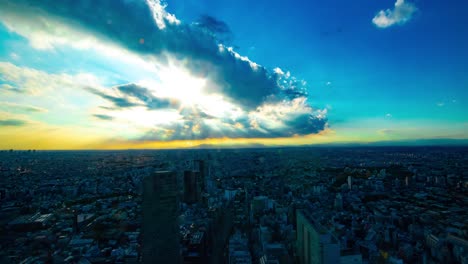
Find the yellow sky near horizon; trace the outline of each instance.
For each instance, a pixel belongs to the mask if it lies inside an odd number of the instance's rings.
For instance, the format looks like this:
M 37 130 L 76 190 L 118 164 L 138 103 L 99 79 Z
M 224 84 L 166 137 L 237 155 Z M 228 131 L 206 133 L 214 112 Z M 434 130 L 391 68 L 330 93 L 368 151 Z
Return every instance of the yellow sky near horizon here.
M 33 149 L 40 150 L 83 150 L 88 149 L 111 150 L 138 149 L 165 149 L 192 148 L 200 146 L 238 147 L 249 146 L 257 144 L 268 146 L 291 146 L 350 143 L 369 143 L 385 141 L 415 140 L 422 139 L 417 136 L 421 133 L 420 127 L 405 131 L 401 134 L 391 131 L 361 128 L 336 130 L 327 128 L 319 133 L 302 136 L 271 138 L 213 138 L 189 140 L 178 140 L 166 141 L 133 139 L 123 136 L 115 136 L 114 129 L 98 129 L 91 127 L 69 126 L 54 126 L 38 123 L 31 123 L 21 126 L 5 126 L 0 129 L 0 150 L 14 149 L 19 150 Z M 466 139 L 468 138 L 447 135 L 449 139 Z M 441 139 L 434 136 L 426 139 Z
M 280 138 L 214 138 L 191 140 L 155 141 L 117 139 L 109 139 L 104 134 L 94 133 L 90 130 L 79 128 L 49 128 L 7 127 L 0 130 L 0 149 L 12 149 L 25 150 L 29 149 L 52 150 L 83 149 L 158 149 L 189 148 L 203 145 L 226 146 L 243 146 L 255 144 L 260 144 L 268 146 L 298 145 L 319 144 L 340 141 L 333 130 L 327 129 L 318 134 Z

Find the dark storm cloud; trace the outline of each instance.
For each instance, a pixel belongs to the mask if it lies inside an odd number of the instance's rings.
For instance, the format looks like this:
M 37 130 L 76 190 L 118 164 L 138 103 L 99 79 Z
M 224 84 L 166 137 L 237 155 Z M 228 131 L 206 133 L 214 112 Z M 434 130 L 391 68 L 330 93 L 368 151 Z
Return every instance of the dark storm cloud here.
M 17 127 L 26 125 L 27 123 L 26 121 L 17 119 L 6 119 L 4 120 L 0 120 L 0 126 L 12 126 Z

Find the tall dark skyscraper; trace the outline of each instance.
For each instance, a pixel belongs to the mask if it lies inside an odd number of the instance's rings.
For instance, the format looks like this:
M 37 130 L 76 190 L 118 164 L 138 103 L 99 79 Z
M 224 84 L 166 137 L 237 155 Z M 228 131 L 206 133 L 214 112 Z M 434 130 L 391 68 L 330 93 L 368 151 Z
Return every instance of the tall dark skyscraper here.
M 143 220 L 142 233 L 143 239 L 142 244 L 143 248 L 142 253 L 142 259 L 143 263 L 180 263 L 180 258 L 179 241 L 177 219 L 178 206 L 177 189 L 177 180 L 176 173 L 171 171 L 157 171 L 143 179 L 143 201 L 142 205 L 143 213 Z
M 198 202 L 200 199 L 201 194 L 200 189 L 199 183 L 200 173 L 197 171 L 184 171 L 184 201 L 185 203 L 192 204 Z
M 201 192 L 206 192 L 206 171 L 205 162 L 202 160 L 194 160 L 194 171 L 195 171 L 199 172 L 198 179 L 197 178 L 198 184 L 198 188 L 200 188 Z
M 302 264 L 331 264 L 340 263 L 340 245 L 337 239 L 327 230 L 317 222 L 316 222 L 309 209 L 302 209 L 296 211 L 297 231 L 297 250 L 299 258 L 299 262 Z

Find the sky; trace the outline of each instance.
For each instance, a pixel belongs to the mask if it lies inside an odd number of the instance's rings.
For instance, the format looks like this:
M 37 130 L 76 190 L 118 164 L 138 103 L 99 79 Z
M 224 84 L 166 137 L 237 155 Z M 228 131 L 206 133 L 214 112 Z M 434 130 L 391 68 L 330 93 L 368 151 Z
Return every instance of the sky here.
M 450 4 L 435 0 L 287 1 L 264 0 L 246 1 L 186 0 L 182 1 L 136 0 L 1 0 L 0 5 L 0 149 L 98 149 L 177 148 L 212 145 L 221 146 L 248 146 L 255 143 L 270 146 L 386 142 L 399 144 L 403 141 L 460 139 L 466 141 L 468 137 L 468 30 L 467 3 L 460 1 Z

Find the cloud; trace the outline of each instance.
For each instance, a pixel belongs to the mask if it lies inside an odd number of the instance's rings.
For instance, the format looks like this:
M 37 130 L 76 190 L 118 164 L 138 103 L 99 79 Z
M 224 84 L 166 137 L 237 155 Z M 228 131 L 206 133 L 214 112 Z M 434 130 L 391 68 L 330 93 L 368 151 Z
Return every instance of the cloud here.
M 114 118 L 112 116 L 100 114 L 94 114 L 93 116 L 99 119 L 109 121 L 109 120 L 113 120 Z
M 384 135 L 391 135 L 396 133 L 396 130 L 390 129 L 381 129 L 377 131 L 379 134 Z
M 182 119 L 167 126 L 161 126 L 152 129 L 138 139 L 143 141 L 152 140 L 204 139 L 207 138 L 269 138 L 301 136 L 320 132 L 327 126 L 325 116 L 326 110 L 313 113 L 312 109 L 307 105 L 304 98 L 298 98 L 291 101 L 285 101 L 280 104 L 265 104 L 252 111 L 239 113 L 237 117 L 227 116 L 223 118 L 214 118 L 208 115 L 199 109 L 188 111 L 181 113 Z
M 107 88 L 99 88 L 87 87 L 86 90 L 110 102 L 114 105 L 114 108 L 111 107 L 111 109 L 125 108 L 130 108 L 138 106 L 145 106 L 148 110 L 152 110 L 168 108 L 176 108 L 179 104 L 177 99 L 161 98 L 155 96 L 153 92 L 149 89 L 143 86 L 134 83 L 130 83 Z M 105 109 L 110 107 L 103 106 L 101 107 Z
M 98 96 L 111 102 L 112 102 L 115 107 L 124 108 L 139 106 L 140 104 L 131 101 L 129 98 L 125 97 L 116 96 L 109 94 L 109 92 L 98 89 L 91 87 L 87 87 L 86 89 L 90 92 Z
M 195 26 L 203 30 L 207 33 L 211 35 L 217 40 L 222 43 L 226 43 L 232 40 L 232 33 L 228 25 L 224 22 L 214 17 L 207 15 L 203 15 L 194 23 L 193 23 Z
M 382 10 L 378 12 L 376 16 L 372 20 L 373 24 L 380 28 L 386 28 L 395 25 L 402 25 L 406 23 L 411 19 L 413 15 L 417 10 L 416 6 L 411 3 L 405 2 L 405 0 L 397 0 L 393 9 Z
M 8 102 L 0 102 L 0 109 L 7 110 L 12 110 L 26 112 L 31 112 L 29 113 L 38 112 L 47 112 L 48 110 L 44 108 L 34 106 L 25 104 L 20 104 Z
M 0 126 L 15 126 L 13 127 L 23 126 L 27 124 L 27 122 L 23 120 L 15 119 L 3 119 L 5 120 L 0 120 Z
M 232 137 L 273 137 L 303 135 L 320 132 L 327 127 L 326 111 L 314 109 L 307 100 L 307 83 L 278 68 L 269 70 L 223 44 L 222 36 L 231 34 L 227 24 L 211 16 L 203 16 L 195 23 L 185 24 L 166 11 L 165 6 L 158 0 L 137 1 L 119 0 L 104 0 L 92 3 L 84 0 L 67 1 L 51 0 L 47 1 L 31 0 L 6 0 L 0 2 L 0 19 L 8 29 L 26 37 L 35 49 L 52 49 L 61 45 L 67 45 L 77 49 L 95 49 L 109 53 L 122 50 L 142 58 L 146 63 L 158 63 L 153 77 L 148 80 L 132 80 L 128 83 L 105 88 L 90 80 L 81 81 L 79 87 L 112 104 L 99 106 L 97 110 L 91 110 L 94 117 L 113 116 L 112 123 L 128 124 L 132 122 L 148 128 L 143 137 L 164 140 L 189 138 Z M 5 79 L 20 90 L 38 94 L 47 87 L 60 85 L 77 86 L 73 81 L 77 77 L 64 74 L 51 74 L 41 83 L 38 72 L 30 69 L 27 79 L 33 79 L 34 85 L 28 85 L 24 80 L 7 73 Z M 60 79 L 60 84 L 54 83 L 53 79 Z M 164 113 L 170 118 L 162 118 Z M 7 65 L 9 69 L 15 66 Z
M 54 90 L 62 90 L 70 88 L 72 89 L 84 85 L 88 85 L 92 86 L 96 84 L 97 80 L 94 76 L 87 74 L 81 74 L 73 75 L 61 73 L 59 74 L 50 74 L 46 72 L 31 68 L 17 66 L 9 62 L 0 62 L 0 81 L 5 82 L 2 87 L 19 93 L 23 93 L 33 95 L 39 95 L 47 93 Z
M 163 98 L 159 98 L 155 96 L 148 88 L 132 83 L 128 84 L 122 85 L 116 87 L 121 93 L 126 95 L 137 99 L 144 103 L 149 109 L 159 109 L 163 108 L 176 107 L 177 105 L 176 101 Z
M 208 15 L 202 15 L 199 19 L 195 24 L 199 27 L 205 28 L 206 29 L 213 33 L 218 33 L 222 34 L 231 33 L 231 31 L 229 27 L 226 23 Z
M 13 52 L 9 54 L 10 58 L 14 60 L 19 60 L 20 58 L 20 57 L 17 53 Z
M 1 1 L 0 6 L 0 15 L 6 14 L 6 20 L 7 27 L 37 42 L 37 46 L 52 47 L 57 44 L 67 43 L 73 46 L 82 47 L 91 47 L 95 45 L 97 37 L 117 44 L 127 49 L 143 55 L 159 56 L 161 60 L 168 56 L 184 61 L 184 67 L 188 68 L 190 72 L 198 77 L 210 79 L 222 92 L 246 107 L 255 108 L 268 96 L 280 92 L 275 75 L 235 52 L 232 48 L 221 46 L 211 34 L 206 32 L 205 27 L 193 26 L 189 24 L 171 23 L 167 17 L 171 17 L 158 0 L 144 2 L 140 1 L 100 1 L 91 5 L 86 1 L 49 1 L 19 0 L 17 1 Z M 205 25 L 220 24 L 215 20 L 205 18 Z M 28 27 L 32 24 L 33 30 Z M 76 28 L 77 34 L 72 30 Z M 139 41 L 144 38 L 144 42 Z
M 388 113 L 384 116 L 387 118 L 391 118 L 392 116 L 392 114 Z

